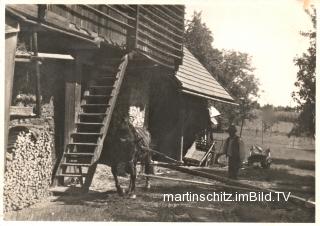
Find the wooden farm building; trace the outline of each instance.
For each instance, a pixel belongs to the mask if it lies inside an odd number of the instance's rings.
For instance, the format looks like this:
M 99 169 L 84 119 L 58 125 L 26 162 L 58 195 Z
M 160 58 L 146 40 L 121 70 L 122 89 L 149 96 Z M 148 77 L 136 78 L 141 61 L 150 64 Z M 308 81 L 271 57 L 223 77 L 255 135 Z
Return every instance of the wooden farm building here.
M 6 5 L 5 73 L 6 85 L 6 125 L 9 129 L 6 139 L 12 151 L 19 132 L 47 126 L 49 133 L 52 137 L 52 177 L 63 183 L 64 177 L 72 176 L 68 168 L 78 168 L 77 174 L 83 174 L 84 180 L 83 187 L 89 188 L 97 164 L 103 157 L 103 144 L 108 138 L 110 123 L 124 112 L 130 117 L 133 126 L 147 128 L 150 132 L 154 149 L 180 160 L 197 132 L 208 126 L 208 100 L 230 103 L 235 103 L 228 93 L 183 45 L 184 21 L 185 7 L 181 5 L 30 5 Z M 10 160 L 6 153 L 7 165 Z

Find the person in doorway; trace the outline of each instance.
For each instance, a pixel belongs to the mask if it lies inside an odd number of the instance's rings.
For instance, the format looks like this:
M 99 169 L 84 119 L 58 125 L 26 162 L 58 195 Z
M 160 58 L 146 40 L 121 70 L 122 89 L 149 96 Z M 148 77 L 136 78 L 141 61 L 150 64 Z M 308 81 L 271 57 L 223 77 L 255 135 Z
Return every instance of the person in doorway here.
M 240 163 L 240 139 L 238 135 L 236 134 L 237 130 L 235 125 L 233 124 L 229 126 L 228 130 L 229 136 L 226 140 L 223 149 L 224 153 L 227 155 L 228 159 L 228 174 L 229 178 L 233 179 L 237 179 L 238 172 L 240 168 L 241 164 Z

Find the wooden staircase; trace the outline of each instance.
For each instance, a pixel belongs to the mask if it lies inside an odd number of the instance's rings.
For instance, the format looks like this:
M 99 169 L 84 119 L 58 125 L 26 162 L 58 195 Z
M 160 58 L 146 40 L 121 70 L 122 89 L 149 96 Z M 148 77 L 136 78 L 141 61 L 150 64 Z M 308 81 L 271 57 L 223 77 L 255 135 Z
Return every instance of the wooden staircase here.
M 70 134 L 69 142 L 66 146 L 55 175 L 54 184 L 57 185 L 50 190 L 53 192 L 64 192 L 69 191 L 73 192 L 77 191 L 86 192 L 89 190 L 97 164 L 99 158 L 103 148 L 103 144 L 111 121 L 113 111 L 115 107 L 120 89 L 128 62 L 128 54 L 121 59 L 118 69 L 110 68 L 111 75 L 104 75 L 94 79 L 94 84 L 89 84 L 88 89 L 85 91 L 81 101 L 81 110 L 78 116 L 75 131 Z

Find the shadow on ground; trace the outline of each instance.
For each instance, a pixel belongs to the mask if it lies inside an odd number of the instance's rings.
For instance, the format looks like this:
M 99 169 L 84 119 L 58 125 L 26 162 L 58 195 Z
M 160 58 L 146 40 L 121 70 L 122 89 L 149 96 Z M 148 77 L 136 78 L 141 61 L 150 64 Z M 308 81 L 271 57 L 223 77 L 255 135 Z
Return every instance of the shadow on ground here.
M 272 158 L 273 164 L 277 164 L 286 165 L 291 166 L 289 167 L 305 170 L 315 170 L 315 162 L 313 161 L 304 160 L 288 159 Z

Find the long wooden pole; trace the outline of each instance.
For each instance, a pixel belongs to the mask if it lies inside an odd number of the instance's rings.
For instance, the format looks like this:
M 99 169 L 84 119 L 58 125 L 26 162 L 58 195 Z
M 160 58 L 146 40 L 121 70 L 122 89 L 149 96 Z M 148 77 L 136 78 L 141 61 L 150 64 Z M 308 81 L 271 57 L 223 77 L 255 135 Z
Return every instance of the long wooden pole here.
M 146 151 L 148 151 L 162 157 L 167 160 L 171 161 L 179 165 L 183 164 L 181 162 L 169 157 L 169 156 L 166 155 L 150 148 L 149 148 L 142 146 L 141 148 Z
M 212 183 L 199 181 L 191 180 L 177 178 L 167 177 L 153 175 L 147 174 L 149 175 L 144 174 L 140 174 L 140 176 L 157 179 L 163 180 L 167 180 L 171 181 L 188 183 L 192 184 L 203 185 L 211 186 L 216 188 L 233 189 L 231 190 L 253 191 L 250 189 L 237 186 L 235 186 L 219 184 Z
M 219 176 L 212 173 L 206 173 L 198 170 L 190 169 L 181 166 L 177 166 L 169 164 L 160 164 L 162 163 L 158 164 L 157 165 L 162 167 L 171 169 L 190 174 L 191 175 L 198 176 L 223 182 L 229 185 L 242 187 L 244 188 L 251 189 L 251 191 L 259 191 L 275 193 L 279 191 L 277 191 L 272 189 L 264 188 L 257 186 L 248 184 L 235 180 Z M 290 195 L 289 200 L 298 204 L 301 205 L 301 204 L 310 206 L 311 207 L 315 207 L 315 203 L 300 197 L 294 195 Z
M 35 59 L 35 67 L 36 85 L 36 113 L 39 118 L 41 115 L 41 91 L 40 74 L 40 61 L 36 58 Z M 32 35 L 33 35 L 33 52 L 35 57 L 39 57 L 38 56 L 38 36 L 37 32 L 34 31 Z

